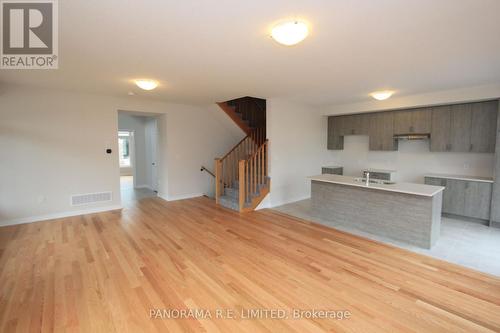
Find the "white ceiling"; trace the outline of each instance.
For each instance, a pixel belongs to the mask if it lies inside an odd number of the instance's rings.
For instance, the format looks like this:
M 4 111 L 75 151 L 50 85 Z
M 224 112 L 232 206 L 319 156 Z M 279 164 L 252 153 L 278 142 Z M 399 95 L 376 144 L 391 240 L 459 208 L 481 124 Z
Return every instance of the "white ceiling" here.
M 138 95 L 175 102 L 196 103 L 211 103 L 245 95 L 261 97 L 284 97 L 311 104 L 347 103 L 366 100 L 368 93 L 374 90 L 392 88 L 402 95 L 500 82 L 500 0 L 313 0 L 301 1 L 283 0 L 253 1 L 215 0 L 210 1 L 178 0 L 59 0 L 60 56 L 59 70 L 0 71 L 0 83 L 5 84 L 24 84 L 68 90 L 124 96 L 130 91 L 136 91 Z M 301 18 L 311 22 L 312 34 L 302 43 L 294 47 L 277 45 L 269 36 L 269 24 L 285 18 Z M 131 78 L 153 77 L 161 82 L 160 88 L 152 92 L 141 92 L 130 83 Z

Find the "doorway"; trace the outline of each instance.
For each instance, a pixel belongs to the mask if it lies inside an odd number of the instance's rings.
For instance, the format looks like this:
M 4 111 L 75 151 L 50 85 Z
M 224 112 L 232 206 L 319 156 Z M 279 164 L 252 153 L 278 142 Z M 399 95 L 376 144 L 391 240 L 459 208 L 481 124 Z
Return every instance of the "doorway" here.
M 118 111 L 118 148 L 120 175 L 120 189 L 122 202 L 125 204 L 139 200 L 144 198 L 157 196 L 158 186 L 158 122 L 156 116 L 144 115 L 132 112 Z

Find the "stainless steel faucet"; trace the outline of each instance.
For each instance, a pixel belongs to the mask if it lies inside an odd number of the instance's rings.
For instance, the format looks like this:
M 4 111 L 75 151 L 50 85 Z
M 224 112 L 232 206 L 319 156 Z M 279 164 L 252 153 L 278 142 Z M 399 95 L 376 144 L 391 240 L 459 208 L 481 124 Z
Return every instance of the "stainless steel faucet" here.
M 365 172 L 366 184 L 366 186 L 369 186 L 370 180 L 370 172 Z

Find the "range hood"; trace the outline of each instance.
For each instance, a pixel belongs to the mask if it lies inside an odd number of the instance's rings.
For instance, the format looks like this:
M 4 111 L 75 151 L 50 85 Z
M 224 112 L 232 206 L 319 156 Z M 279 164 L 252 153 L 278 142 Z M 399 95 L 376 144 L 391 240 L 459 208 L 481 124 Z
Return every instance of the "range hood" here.
M 399 140 L 426 140 L 430 138 L 430 134 L 397 134 L 399 135 L 394 135 L 393 138 Z

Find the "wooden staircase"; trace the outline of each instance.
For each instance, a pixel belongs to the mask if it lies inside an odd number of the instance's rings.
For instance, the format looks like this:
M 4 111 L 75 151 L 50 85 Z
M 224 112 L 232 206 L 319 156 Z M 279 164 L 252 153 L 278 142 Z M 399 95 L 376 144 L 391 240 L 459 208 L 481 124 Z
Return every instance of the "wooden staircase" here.
M 227 102 L 217 103 L 221 108 L 247 135 L 223 157 L 215 159 L 215 195 L 216 203 L 228 208 L 242 212 L 253 211 L 270 191 L 270 179 L 268 175 L 268 141 L 266 137 L 266 100 L 250 97 L 244 97 L 239 99 L 233 100 Z

